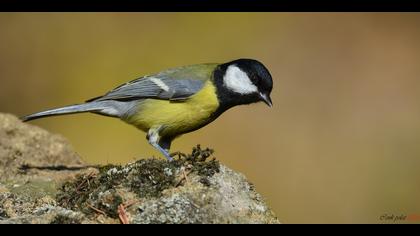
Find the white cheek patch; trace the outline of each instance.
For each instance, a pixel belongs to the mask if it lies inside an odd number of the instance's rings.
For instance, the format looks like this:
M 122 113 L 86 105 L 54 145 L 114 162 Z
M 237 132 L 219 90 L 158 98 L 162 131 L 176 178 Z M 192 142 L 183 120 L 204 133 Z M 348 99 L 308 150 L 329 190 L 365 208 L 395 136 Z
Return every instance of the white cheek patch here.
M 165 91 L 169 91 L 169 87 L 161 80 L 157 78 L 152 78 L 154 77 L 150 78 L 150 80 L 163 90 Z
M 244 94 L 248 94 L 253 93 L 258 91 L 258 89 L 251 81 L 247 74 L 236 66 L 234 65 L 230 65 L 227 69 L 223 79 L 224 86 L 233 91 L 237 93 Z

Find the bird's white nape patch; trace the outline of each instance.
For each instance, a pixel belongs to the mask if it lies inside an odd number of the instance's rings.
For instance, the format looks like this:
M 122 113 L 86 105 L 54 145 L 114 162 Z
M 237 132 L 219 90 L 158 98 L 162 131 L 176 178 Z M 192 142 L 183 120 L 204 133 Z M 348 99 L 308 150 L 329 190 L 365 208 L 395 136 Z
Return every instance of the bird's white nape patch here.
M 169 88 L 168 85 L 167 85 L 161 80 L 157 78 L 153 78 L 153 77 L 149 79 L 163 90 L 167 92 L 168 90 L 169 92 Z
M 227 69 L 223 78 L 223 80 L 224 86 L 233 91 L 242 94 L 248 94 L 253 93 L 258 91 L 258 88 L 254 85 L 250 79 L 247 74 L 238 67 L 234 65 L 230 65 Z

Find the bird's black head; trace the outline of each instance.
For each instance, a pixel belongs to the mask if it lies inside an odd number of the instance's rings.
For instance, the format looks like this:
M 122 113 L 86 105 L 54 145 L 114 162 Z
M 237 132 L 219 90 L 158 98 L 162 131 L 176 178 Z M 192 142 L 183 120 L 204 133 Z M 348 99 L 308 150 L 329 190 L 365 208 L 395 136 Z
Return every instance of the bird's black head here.
M 269 106 L 272 107 L 272 102 L 270 96 L 273 84 L 272 78 L 267 68 L 259 61 L 251 59 L 238 59 L 218 66 L 214 73 L 214 77 L 221 106 L 227 109 L 236 105 L 247 104 L 263 101 Z

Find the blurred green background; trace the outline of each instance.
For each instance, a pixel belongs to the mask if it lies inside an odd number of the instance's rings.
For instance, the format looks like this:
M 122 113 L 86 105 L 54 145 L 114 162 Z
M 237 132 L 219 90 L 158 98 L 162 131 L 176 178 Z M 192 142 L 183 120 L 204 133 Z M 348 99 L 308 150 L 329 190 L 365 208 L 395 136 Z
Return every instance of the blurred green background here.
M 274 106 L 271 110 L 264 103 L 231 109 L 210 125 L 176 140 L 172 149 L 188 152 L 197 143 L 214 148 L 218 159 L 230 167 L 245 174 L 267 200 L 282 222 L 289 223 L 376 223 L 382 214 L 420 214 L 420 14 L 375 13 L 127 13 L 0 13 L 0 111 L 23 115 L 49 108 L 81 102 L 104 93 L 120 84 L 143 75 L 182 65 L 210 62 L 223 62 L 243 57 L 259 59 L 270 69 L 274 80 L 273 98 Z M 82 158 L 90 163 L 125 163 L 133 160 L 159 154 L 145 141 L 145 134 L 118 120 L 90 114 L 83 114 L 37 120 L 32 123 L 68 138 Z

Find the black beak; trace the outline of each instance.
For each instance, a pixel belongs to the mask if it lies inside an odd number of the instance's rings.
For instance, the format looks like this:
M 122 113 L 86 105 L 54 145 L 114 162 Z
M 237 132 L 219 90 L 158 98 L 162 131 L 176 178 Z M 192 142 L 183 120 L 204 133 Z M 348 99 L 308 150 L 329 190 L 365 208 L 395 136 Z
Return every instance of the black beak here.
M 272 101 L 269 95 L 261 93 L 260 92 L 260 97 L 262 101 L 268 105 L 270 107 L 272 107 L 273 106 Z

